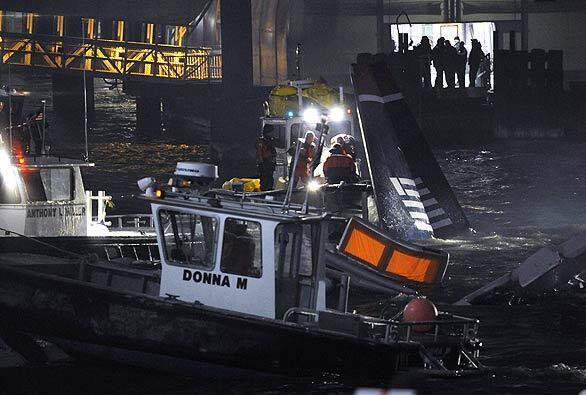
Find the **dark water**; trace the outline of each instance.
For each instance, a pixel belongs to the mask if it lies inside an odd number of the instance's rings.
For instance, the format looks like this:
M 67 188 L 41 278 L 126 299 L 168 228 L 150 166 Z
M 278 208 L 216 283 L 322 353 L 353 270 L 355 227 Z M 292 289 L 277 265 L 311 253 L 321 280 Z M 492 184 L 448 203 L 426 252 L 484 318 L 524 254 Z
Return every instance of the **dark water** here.
M 509 271 L 533 252 L 550 242 L 561 242 L 576 233 L 586 231 L 586 143 L 567 141 L 502 141 L 480 147 L 436 150 L 436 155 L 476 232 L 467 236 L 439 242 L 452 256 L 444 287 L 433 297 L 442 308 L 481 319 L 481 335 L 484 345 L 481 362 L 492 369 L 485 375 L 453 379 L 405 379 L 411 385 L 422 385 L 432 393 L 483 394 L 501 393 L 522 394 L 577 394 L 586 387 L 586 292 L 550 295 L 525 304 L 507 304 L 455 308 L 448 305 L 460 297 Z M 178 160 L 211 159 L 208 147 L 182 143 L 168 136 L 149 139 L 134 130 L 134 107 L 132 99 L 96 81 L 96 118 L 91 124 L 89 138 L 90 158 L 97 166 L 85 173 L 86 189 L 106 189 L 117 201 L 117 212 L 143 210 L 131 197 L 137 191 L 136 180 L 149 174 L 161 179 L 172 172 Z M 312 380 L 281 379 L 269 380 L 247 379 L 187 378 L 116 366 L 75 363 L 63 366 L 22 369 L 0 372 L 0 380 L 6 379 L 11 392 L 124 393 L 192 393 L 243 392 L 266 393 L 351 393 L 356 386 L 388 386 L 393 382 L 346 381 L 339 377 L 322 377 Z M 55 149 L 82 152 L 82 130 L 64 130 L 64 121 L 53 118 L 52 139 L 67 141 L 67 150 L 55 142 Z M 50 117 L 50 85 L 45 77 L 27 78 L 24 87 L 32 91 L 29 103 L 47 97 Z M 385 303 L 376 298 L 362 295 L 362 301 Z

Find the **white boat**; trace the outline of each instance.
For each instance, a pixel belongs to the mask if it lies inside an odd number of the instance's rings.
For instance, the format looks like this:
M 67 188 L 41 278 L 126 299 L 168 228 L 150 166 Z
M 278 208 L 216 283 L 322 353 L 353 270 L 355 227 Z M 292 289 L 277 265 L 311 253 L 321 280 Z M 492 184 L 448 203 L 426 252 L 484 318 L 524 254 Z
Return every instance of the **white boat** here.
M 107 217 L 106 208 L 111 199 L 104 191 L 93 192 L 85 190 L 81 170 L 95 165 L 80 159 L 74 159 L 49 154 L 45 142 L 44 111 L 40 110 L 27 119 L 21 117 L 24 95 L 14 91 L 5 91 L 0 97 L 0 108 L 11 110 L 0 111 L 0 144 L 0 251 L 36 252 L 40 249 L 48 254 L 53 245 L 52 253 L 58 253 L 62 248 L 87 251 L 87 246 L 108 245 L 129 245 L 138 246 L 149 241 L 153 250 L 155 235 L 150 215 L 138 215 Z M 149 252 L 143 247 L 132 247 L 137 260 Z

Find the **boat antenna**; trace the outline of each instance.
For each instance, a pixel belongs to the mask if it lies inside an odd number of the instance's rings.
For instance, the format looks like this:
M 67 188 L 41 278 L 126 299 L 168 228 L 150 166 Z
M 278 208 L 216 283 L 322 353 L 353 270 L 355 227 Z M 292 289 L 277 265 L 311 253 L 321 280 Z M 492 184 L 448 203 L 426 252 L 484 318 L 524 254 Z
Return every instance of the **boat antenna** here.
M 295 51 L 296 70 L 297 76 L 298 79 L 302 79 L 302 60 L 303 52 L 302 45 L 301 43 L 297 43 Z
M 10 151 L 9 155 L 13 155 L 13 142 L 12 121 L 12 101 L 11 96 L 12 98 L 11 89 L 11 71 L 10 64 L 8 64 L 8 88 L 6 89 L 8 94 L 9 119 L 9 139 Z
M 300 152 L 300 149 L 302 142 L 300 138 L 297 139 L 295 154 L 293 163 L 293 167 L 291 173 L 287 190 L 283 204 L 282 209 L 284 211 L 288 210 L 292 193 L 293 185 L 294 184 L 295 170 L 296 169 Z
M 45 136 L 46 128 L 45 130 L 46 118 L 46 100 L 42 99 L 44 100 L 41 100 L 42 106 L 42 148 L 41 153 L 43 154 L 47 153 L 45 151 Z
M 82 36 L 82 46 L 83 52 L 82 63 L 83 86 L 84 108 L 84 127 L 85 149 L 84 160 L 89 162 L 88 139 L 88 120 L 87 97 L 87 92 L 86 69 L 86 60 L 85 37 L 85 29 L 84 18 L 81 18 Z
M 315 171 L 320 162 L 320 159 L 322 155 L 323 149 L 325 142 L 325 136 L 328 133 L 327 118 L 326 116 L 321 116 L 321 123 L 316 125 L 316 128 L 319 132 L 318 146 L 315 157 L 310 165 L 312 173 L 312 175 Z M 305 197 L 304 202 L 302 206 L 302 212 L 308 215 L 309 207 L 309 195 L 311 191 L 308 183 L 306 186 Z

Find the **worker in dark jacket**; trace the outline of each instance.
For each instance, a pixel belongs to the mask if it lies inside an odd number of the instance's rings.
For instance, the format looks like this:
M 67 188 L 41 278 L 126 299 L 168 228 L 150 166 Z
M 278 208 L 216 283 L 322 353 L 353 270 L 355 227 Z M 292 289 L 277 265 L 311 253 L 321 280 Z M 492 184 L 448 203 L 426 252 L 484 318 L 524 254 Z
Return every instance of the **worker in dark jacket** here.
M 434 88 L 439 89 L 443 89 L 444 77 L 443 78 L 444 71 L 444 66 L 443 62 L 444 54 L 443 56 L 444 49 L 444 45 L 445 39 L 441 36 L 437 41 L 437 42 L 431 53 L 431 56 L 434 68 L 436 69 L 436 76 Z
M 442 57 L 445 71 L 446 81 L 448 88 L 455 88 L 455 79 L 457 60 L 457 51 L 450 43 L 447 39 L 444 44 L 443 59 Z
M 414 51 L 418 58 L 420 75 L 423 83 L 423 88 L 431 88 L 431 68 L 430 70 L 432 48 L 431 47 L 429 40 L 427 36 L 422 36 L 421 43 L 414 48 Z
M 485 56 L 481 48 L 481 45 L 479 41 L 475 39 L 472 40 L 472 45 L 468 60 L 469 68 L 469 77 L 470 81 L 469 86 L 474 88 L 476 85 L 475 83 L 479 68 L 482 60 Z
M 260 178 L 260 187 L 262 191 L 272 190 L 274 186 L 274 179 L 273 175 L 276 167 L 276 156 L 277 156 L 273 134 L 274 130 L 274 125 L 267 124 L 263 126 L 262 136 L 256 141 L 256 153 L 257 167 Z
M 459 88 L 465 88 L 465 74 L 467 59 L 468 52 L 465 46 L 463 41 L 459 41 L 456 47 L 457 52 L 457 56 L 456 71 L 458 82 Z
M 323 171 L 327 181 L 330 184 L 337 184 L 343 181 L 350 183 L 357 182 L 356 169 L 354 161 L 350 155 L 344 154 L 341 145 L 335 143 L 330 152 L 331 155 L 325 160 L 323 167 Z

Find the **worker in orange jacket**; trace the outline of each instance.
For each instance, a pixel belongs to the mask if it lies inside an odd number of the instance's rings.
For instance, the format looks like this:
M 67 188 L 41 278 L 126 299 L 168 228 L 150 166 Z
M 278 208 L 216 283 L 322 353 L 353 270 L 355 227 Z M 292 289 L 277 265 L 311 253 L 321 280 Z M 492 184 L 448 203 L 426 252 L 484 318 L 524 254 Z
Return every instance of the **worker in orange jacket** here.
M 328 183 L 331 184 L 337 184 L 341 182 L 353 183 L 358 181 L 356 173 L 356 168 L 354 160 L 350 155 L 344 153 L 341 145 L 336 143 L 332 147 L 330 151 L 330 155 L 324 163 L 323 168 L 324 174 Z

